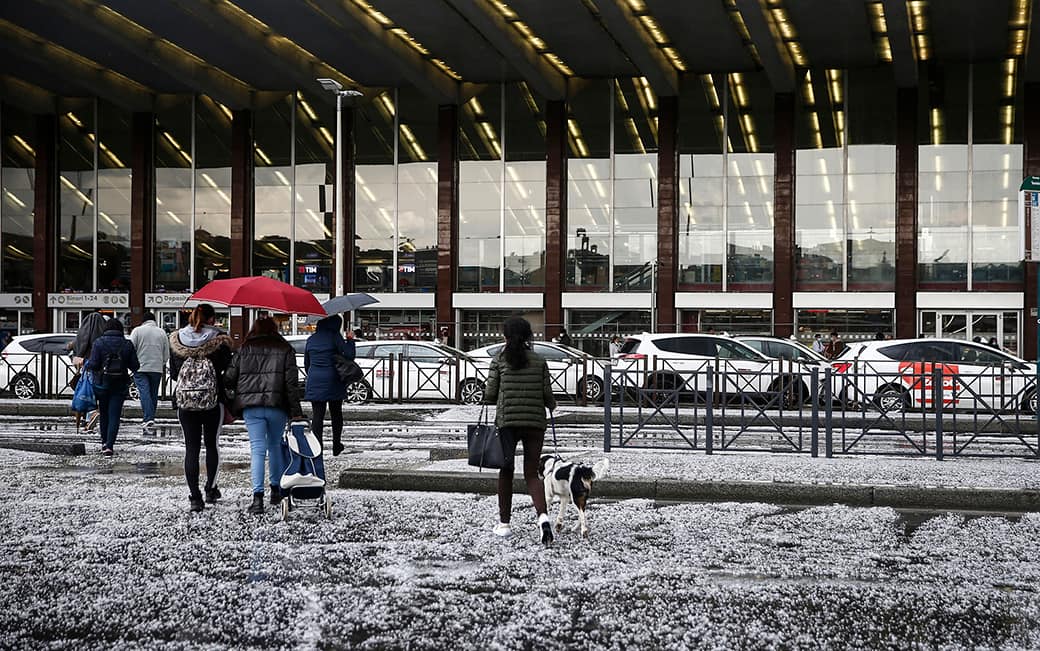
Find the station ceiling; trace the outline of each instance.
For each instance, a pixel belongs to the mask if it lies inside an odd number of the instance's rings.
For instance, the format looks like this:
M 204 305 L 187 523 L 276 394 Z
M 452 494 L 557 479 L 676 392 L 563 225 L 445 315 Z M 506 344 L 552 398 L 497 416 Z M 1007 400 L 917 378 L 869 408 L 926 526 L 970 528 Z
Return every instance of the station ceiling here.
M 331 77 L 368 95 L 386 88 L 412 86 L 441 103 L 463 102 L 485 84 L 521 80 L 547 99 L 566 99 L 591 78 L 644 77 L 659 95 L 675 95 L 683 77 L 763 70 L 776 91 L 793 91 L 803 70 L 891 66 L 900 86 L 915 86 L 920 66 L 934 63 L 1012 60 L 1022 78 L 1040 81 L 1040 44 L 1030 44 L 1031 16 L 1040 11 L 1040 0 L 147 0 L 22 0 L 0 3 L 0 99 L 37 112 L 53 112 L 57 97 L 97 96 L 135 111 L 160 108 L 170 95 L 201 92 L 233 109 L 265 106 L 299 87 L 316 89 L 315 77 Z

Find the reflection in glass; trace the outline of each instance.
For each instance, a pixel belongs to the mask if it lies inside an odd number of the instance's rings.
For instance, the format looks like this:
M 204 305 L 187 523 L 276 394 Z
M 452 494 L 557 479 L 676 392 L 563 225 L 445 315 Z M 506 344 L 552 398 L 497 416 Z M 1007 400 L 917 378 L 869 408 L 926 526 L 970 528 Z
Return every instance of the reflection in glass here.
M 97 261 L 98 291 L 128 292 L 134 282 L 130 270 L 131 224 L 131 171 L 129 167 L 132 153 L 130 115 L 107 103 L 98 101 L 99 150 L 97 154 L 98 166 L 98 256 Z
M 723 146 L 724 140 L 724 93 L 710 74 L 684 80 L 681 88 L 679 126 L 680 159 L 679 164 L 678 283 L 680 290 L 721 290 L 723 286 L 723 262 L 726 250 L 725 233 L 725 184 Z
M 652 331 L 650 310 L 568 310 L 568 331 L 572 339 L 573 346 L 597 357 L 605 357 L 609 355 L 609 340 L 614 335 L 622 336 Z
M 296 267 L 292 275 L 294 284 L 317 293 L 329 293 L 332 274 L 332 260 L 334 217 L 334 199 L 332 191 L 335 166 L 334 140 L 332 135 L 335 122 L 334 109 L 326 102 L 322 102 L 302 93 L 297 93 L 295 107 L 295 130 L 296 156 L 294 174 L 295 216 L 294 227 Z
M 393 292 L 397 202 L 396 198 L 397 174 L 394 144 L 395 106 L 393 90 L 381 93 L 374 101 L 355 108 L 356 142 L 355 191 L 355 262 L 354 283 L 356 291 L 375 292 Z
M 568 139 L 569 143 L 567 217 L 567 258 L 565 262 L 566 287 L 570 290 L 607 290 L 609 281 L 612 204 L 610 147 L 612 126 L 610 118 L 613 82 L 593 81 L 568 100 Z
M 230 243 L 231 191 L 231 122 L 230 111 L 205 96 L 199 96 L 195 104 L 195 150 L 196 154 L 195 193 L 195 288 L 199 288 L 212 279 L 226 277 L 230 269 L 231 247 Z
M 35 162 L 35 125 L 31 116 L 17 110 L 9 104 L 2 104 L 0 120 L 0 195 L 0 239 L 3 243 L 2 260 L 2 292 L 31 292 L 33 288 L 33 226 Z
M 58 258 L 57 287 L 59 291 L 94 292 L 94 271 L 95 203 L 96 199 L 94 150 L 95 132 L 93 100 L 66 101 L 58 118 L 59 138 L 59 236 L 60 242 Z
M 613 204 L 613 291 L 650 291 L 652 284 L 653 267 L 651 263 L 657 255 L 657 99 L 645 78 L 614 79 L 614 151 Z
M 506 145 L 504 175 L 504 260 L 503 279 L 505 288 L 544 289 L 546 169 L 544 101 L 533 94 L 524 81 L 505 86 L 505 141 Z
M 543 311 L 475 310 L 462 310 L 461 315 L 461 340 L 458 347 L 464 351 L 468 351 L 488 345 L 501 342 L 502 325 L 505 320 L 514 316 L 520 316 L 530 322 L 536 338 L 540 337 L 545 327 Z
M 483 93 L 472 98 L 460 108 L 459 219 L 458 250 L 458 287 L 459 291 L 494 292 L 499 290 L 499 275 L 501 270 L 502 248 L 501 236 L 503 199 L 502 194 L 503 177 L 501 140 L 502 136 L 502 86 L 490 84 Z
M 192 163 L 193 101 L 189 99 L 183 103 L 157 114 L 155 128 L 155 176 L 156 194 L 155 217 L 154 291 L 185 291 L 190 289 L 189 277 L 193 178 Z
M 290 259 L 292 235 L 292 181 L 293 171 L 291 165 L 292 143 L 292 103 L 294 99 L 290 96 L 266 108 L 254 111 L 253 117 L 254 191 L 254 230 L 252 240 L 252 274 L 265 276 L 285 282 L 290 281 Z
M 802 309 L 796 311 L 797 331 L 804 342 L 811 339 L 815 333 L 821 333 L 825 339 L 830 332 L 836 331 L 845 343 L 874 339 L 879 332 L 890 334 L 894 332 L 894 311 L 887 309 Z
M 840 290 L 843 282 L 844 234 L 844 161 L 842 148 L 797 150 L 796 155 L 796 243 L 797 289 Z
M 398 126 L 398 175 L 397 182 L 398 202 L 397 225 L 398 234 L 397 253 L 397 292 L 435 291 L 437 280 L 437 167 L 436 158 L 437 144 L 436 107 L 428 98 L 415 89 L 408 87 L 398 90 L 399 121 Z
M 1023 145 L 977 144 L 972 147 L 972 199 L 971 232 L 972 289 L 986 288 L 997 289 L 1018 285 L 1023 279 L 1023 265 L 1021 261 L 1021 237 L 1018 218 L 1018 186 L 1022 177 Z
M 896 150 L 894 145 L 864 145 L 850 144 L 847 149 L 848 166 L 847 187 L 848 290 L 893 290 L 895 281 L 895 236 L 896 198 L 895 179 Z

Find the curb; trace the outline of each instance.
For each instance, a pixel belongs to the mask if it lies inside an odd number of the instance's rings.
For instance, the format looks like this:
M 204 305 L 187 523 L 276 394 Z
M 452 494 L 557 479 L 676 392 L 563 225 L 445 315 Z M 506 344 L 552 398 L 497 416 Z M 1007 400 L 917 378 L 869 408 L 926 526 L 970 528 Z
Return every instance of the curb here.
M 1028 489 L 885 486 L 737 481 L 729 482 L 673 480 L 606 479 L 595 484 L 593 496 L 614 499 L 649 499 L 657 501 L 722 502 L 759 502 L 805 506 L 841 504 L 860 507 L 882 506 L 903 509 L 918 509 L 1017 512 L 1040 511 L 1040 490 Z M 497 473 L 424 471 L 381 469 L 351 469 L 341 473 L 338 482 L 340 488 L 391 491 L 464 492 L 492 495 L 497 491 Z M 526 493 L 524 480 L 514 477 L 514 493 Z
M 0 448 L 43 453 L 56 455 L 79 456 L 86 455 L 85 444 L 81 442 L 75 443 L 69 442 L 47 441 L 7 440 L 0 440 Z

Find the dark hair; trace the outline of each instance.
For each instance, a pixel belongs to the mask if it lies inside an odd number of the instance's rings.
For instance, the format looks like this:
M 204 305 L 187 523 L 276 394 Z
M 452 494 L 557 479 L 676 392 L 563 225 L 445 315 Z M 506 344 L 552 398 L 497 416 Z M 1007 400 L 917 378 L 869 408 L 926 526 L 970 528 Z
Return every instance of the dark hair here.
M 215 319 L 216 314 L 213 306 L 207 303 L 203 303 L 196 306 L 193 310 L 189 318 L 189 325 L 197 332 L 201 332 L 202 329 L 210 320 Z
M 259 337 L 275 336 L 279 336 L 278 326 L 274 319 L 269 317 L 261 317 L 254 321 L 246 337 L 247 339 L 251 339 Z
M 123 333 L 124 331 L 124 327 L 122 321 L 117 318 L 112 317 L 106 322 L 104 330 L 107 331 L 111 330 L 116 331 Z
M 152 321 L 156 320 L 155 314 L 150 311 L 146 311 L 142 316 L 141 320 L 142 322 L 151 320 Z
M 503 354 L 507 362 L 512 369 L 519 369 L 527 367 L 528 363 L 526 352 L 530 347 L 533 335 L 530 323 L 522 317 L 509 317 L 503 324 L 503 333 L 506 339 L 506 343 Z

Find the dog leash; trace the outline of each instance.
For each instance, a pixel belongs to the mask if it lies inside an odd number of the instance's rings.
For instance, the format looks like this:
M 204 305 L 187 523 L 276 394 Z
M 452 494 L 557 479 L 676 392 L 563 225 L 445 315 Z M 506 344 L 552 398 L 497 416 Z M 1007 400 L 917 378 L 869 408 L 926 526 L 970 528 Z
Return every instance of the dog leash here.
M 552 432 L 554 449 L 554 455 L 557 459 L 562 460 L 558 450 L 558 444 L 555 423 L 554 412 L 550 409 L 550 423 Z

